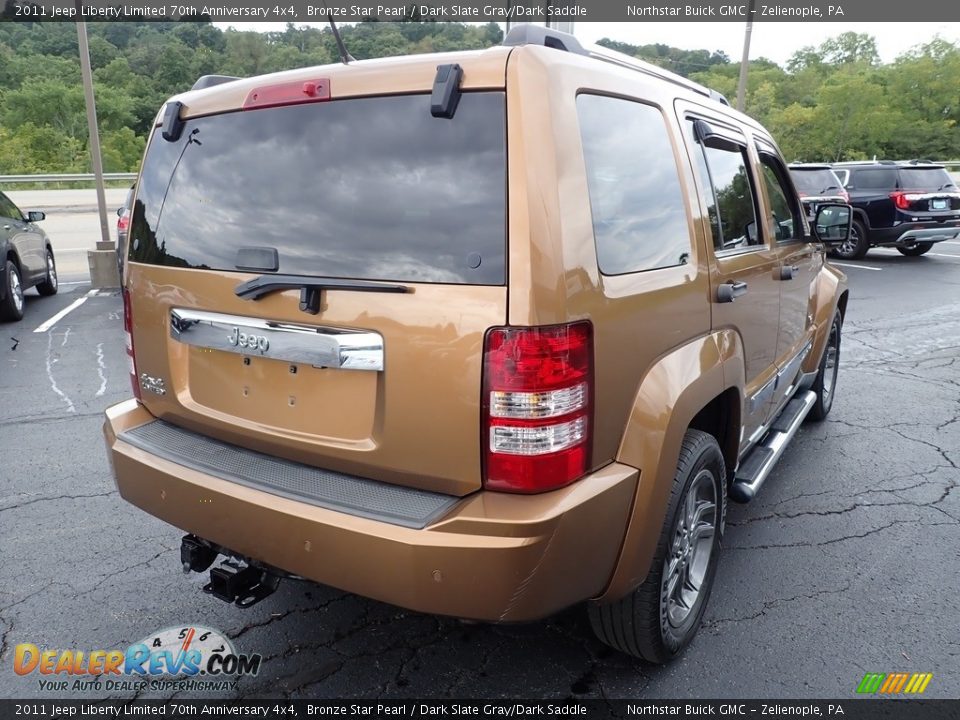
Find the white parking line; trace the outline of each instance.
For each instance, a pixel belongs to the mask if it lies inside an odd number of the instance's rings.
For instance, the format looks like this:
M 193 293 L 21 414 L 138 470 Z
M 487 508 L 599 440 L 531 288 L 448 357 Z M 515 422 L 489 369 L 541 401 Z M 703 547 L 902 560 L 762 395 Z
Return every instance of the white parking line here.
M 38 333 L 47 331 L 68 314 L 84 303 L 89 297 L 95 294 L 98 290 L 92 289 L 85 295 L 81 297 L 37 327 L 33 332 Z
M 830 261 L 831 264 L 841 266 L 868 270 L 877 271 L 882 271 L 883 268 L 864 265 L 854 264 L 832 261 Z
M 945 257 L 952 258 L 960 260 L 960 255 L 953 254 L 937 253 L 925 253 L 928 255 L 938 257 Z

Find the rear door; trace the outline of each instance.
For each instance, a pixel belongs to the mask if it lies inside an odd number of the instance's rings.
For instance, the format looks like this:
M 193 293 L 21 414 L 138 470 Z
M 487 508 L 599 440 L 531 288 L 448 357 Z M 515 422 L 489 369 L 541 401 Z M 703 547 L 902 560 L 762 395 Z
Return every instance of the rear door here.
M 362 97 L 217 114 L 186 120 L 180 139 L 168 143 L 157 131 L 151 141 L 137 192 L 131 228 L 128 279 L 138 372 L 163 381 L 145 386 L 142 401 L 154 415 L 205 434 L 296 461 L 371 478 L 459 495 L 480 488 L 480 393 L 484 331 L 506 321 L 506 109 L 503 91 L 465 92 L 452 119 L 431 117 L 429 94 Z M 266 287 L 262 294 L 242 291 L 252 281 Z
M 779 376 L 774 394 L 774 408 L 778 407 L 791 393 L 802 362 L 811 347 L 816 288 L 815 282 L 824 261 L 822 248 L 819 244 L 808 242 L 805 222 L 786 167 L 776 149 L 764 139 L 758 139 L 756 146 L 759 163 L 758 174 L 762 177 L 765 231 L 779 258 L 780 319 L 776 356 Z
M 705 203 L 713 241 L 711 264 L 712 322 L 714 329 L 732 328 L 741 336 L 745 355 L 744 442 L 750 442 L 769 417 L 776 376 L 775 354 L 777 349 L 780 296 L 778 254 L 758 225 L 759 206 L 747 139 L 740 129 L 725 123 L 723 119 L 699 112 L 686 113 L 684 127 L 698 181 L 698 190 Z M 718 140 L 705 143 L 697 139 L 694 127 L 695 120 L 706 121 Z

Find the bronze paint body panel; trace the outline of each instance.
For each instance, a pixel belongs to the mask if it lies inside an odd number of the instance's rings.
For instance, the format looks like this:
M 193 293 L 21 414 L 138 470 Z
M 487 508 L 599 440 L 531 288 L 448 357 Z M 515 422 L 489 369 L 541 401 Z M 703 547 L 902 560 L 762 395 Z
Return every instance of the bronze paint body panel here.
M 457 61 L 464 69 L 463 89 L 507 89 L 507 287 L 415 285 L 410 295 L 328 292 L 315 324 L 376 331 L 384 337 L 385 369 L 381 374 L 300 367 L 295 375 L 281 362 L 189 347 L 169 340 L 169 308 L 177 307 L 303 323 L 295 291 L 277 293 L 254 303 L 236 298 L 232 289 L 248 275 L 128 264 L 125 282 L 133 298 L 138 371 L 175 379 L 167 397 L 144 395 L 144 407 L 130 401 L 109 409 L 104 430 L 122 497 L 155 516 L 233 550 L 323 583 L 421 611 L 494 621 L 533 620 L 585 599 L 615 600 L 644 581 L 660 533 L 684 434 L 698 412 L 719 397 L 734 430 L 721 444 L 731 471 L 752 433 L 768 421 L 780 397 L 750 402 L 797 350 L 813 342 L 802 371 L 816 371 L 837 306 L 846 307 L 846 278 L 806 242 L 776 246 L 766 226 L 766 245 L 750 252 L 715 255 L 704 198 L 681 127 L 683 108 L 696 108 L 738 126 L 748 140 L 768 137 L 754 120 L 679 86 L 638 72 L 547 48 L 527 46 L 470 53 L 389 59 L 293 71 L 179 95 L 187 117 L 237 109 L 253 86 L 329 77 L 332 98 L 430 91 L 437 65 Z M 481 491 L 480 375 L 484 332 L 494 325 L 550 325 L 583 319 L 593 322 L 595 349 L 593 472 L 567 488 L 533 497 Z M 598 268 L 576 105 L 578 91 L 635 99 L 659 110 L 672 144 L 689 228 L 690 256 L 685 265 L 618 276 L 602 275 Z M 203 434 L 295 461 L 392 483 L 463 496 L 450 515 L 423 530 L 412 530 L 307 505 L 191 471 L 116 440 L 117 433 L 158 417 Z M 733 303 L 716 303 L 716 286 L 733 279 L 747 280 L 750 295 Z M 778 278 L 782 264 L 802 265 L 800 276 L 788 289 Z M 762 188 L 759 215 L 769 217 Z

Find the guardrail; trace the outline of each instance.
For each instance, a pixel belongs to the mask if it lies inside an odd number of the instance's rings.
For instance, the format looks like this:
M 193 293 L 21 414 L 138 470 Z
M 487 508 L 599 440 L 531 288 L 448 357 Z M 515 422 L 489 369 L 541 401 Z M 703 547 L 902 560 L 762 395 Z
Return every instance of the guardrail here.
M 96 176 L 92 173 L 74 173 L 70 174 L 38 174 L 16 175 L 0 175 L 0 183 L 44 183 L 67 182 L 94 182 Z M 104 173 L 102 178 L 106 181 L 135 181 L 138 173 Z

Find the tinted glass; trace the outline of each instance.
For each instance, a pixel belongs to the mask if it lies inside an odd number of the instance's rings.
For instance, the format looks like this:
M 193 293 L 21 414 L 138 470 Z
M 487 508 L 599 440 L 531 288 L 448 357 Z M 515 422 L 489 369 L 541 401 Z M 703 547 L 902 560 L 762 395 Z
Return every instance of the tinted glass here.
M 633 101 L 583 94 L 578 97 L 577 102 L 599 268 L 605 274 L 619 274 L 685 264 L 689 258 L 691 243 L 675 158 L 660 110 Z
M 842 188 L 840 181 L 830 169 L 810 170 L 790 169 L 790 174 L 798 192 L 806 196 L 818 196 L 834 194 Z
M 353 99 L 225 114 L 188 120 L 179 141 L 170 143 L 155 135 L 148 153 L 134 212 L 130 258 L 135 261 L 193 268 L 235 269 L 240 247 L 277 248 L 280 272 L 318 276 L 402 281 L 497 285 L 505 282 L 506 166 L 504 93 L 464 93 L 453 120 L 431 117 L 429 95 Z
M 895 168 L 864 169 L 854 170 L 852 174 L 852 187 L 862 189 L 893 189 L 896 185 L 896 174 L 897 172 Z
M 0 193 L 0 216 L 6 217 L 19 220 L 23 220 L 23 215 L 10 199 L 2 193 Z
M 717 204 L 718 225 L 713 228 L 720 236 L 714 238 L 715 246 L 722 249 L 733 249 L 762 244 L 757 229 L 754 199 L 749 174 L 747 169 L 748 163 L 745 148 L 734 151 L 707 147 L 703 148 Z
M 900 187 L 904 189 L 910 189 L 932 191 L 947 189 L 955 190 L 956 186 L 945 169 L 941 168 L 900 168 Z
M 771 224 L 777 240 L 785 240 L 798 239 L 802 237 L 802 222 L 800 218 L 799 209 L 793 197 L 793 192 L 782 179 L 786 173 L 781 164 L 769 155 L 760 153 L 762 171 L 771 213 Z

